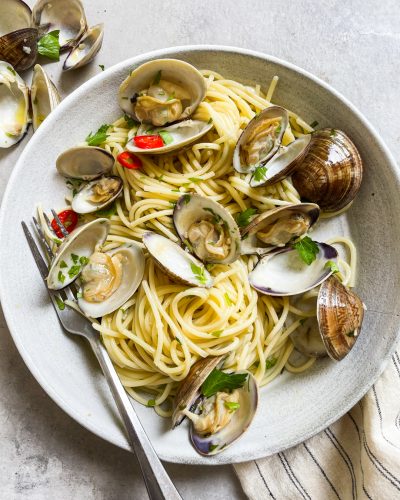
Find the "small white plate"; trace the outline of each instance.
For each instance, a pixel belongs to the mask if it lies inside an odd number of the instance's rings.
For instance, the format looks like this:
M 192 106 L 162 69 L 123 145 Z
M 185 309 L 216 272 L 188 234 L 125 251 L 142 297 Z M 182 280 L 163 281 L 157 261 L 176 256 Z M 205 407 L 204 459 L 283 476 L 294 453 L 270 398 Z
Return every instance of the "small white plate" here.
M 135 404 L 140 418 L 160 457 L 171 462 L 201 464 L 230 463 L 263 457 L 299 443 L 325 428 L 352 407 L 366 392 L 382 371 L 394 348 L 399 326 L 400 296 L 399 292 L 400 260 L 397 253 L 400 239 L 399 175 L 393 159 L 380 138 L 361 114 L 337 92 L 315 77 L 292 65 L 263 54 L 227 47 L 191 46 L 166 49 L 136 57 L 112 67 L 87 82 L 62 102 L 31 139 L 16 165 L 5 194 L 0 217 L 0 291 L 2 304 L 8 325 L 17 347 L 30 370 L 48 394 L 71 416 L 94 433 L 123 448 L 129 449 L 120 420 L 96 361 L 84 341 L 67 335 L 61 329 L 27 245 L 20 224 L 21 220 L 29 221 L 38 202 L 42 202 L 46 209 L 62 207 L 66 186 L 55 170 L 55 160 L 59 153 L 83 139 L 102 124 L 111 122 L 121 115 L 117 102 L 117 87 L 132 68 L 151 59 L 162 57 L 181 58 L 200 68 L 209 68 L 246 84 L 260 83 L 265 90 L 274 74 L 281 78 L 273 101 L 296 112 L 309 122 L 318 121 L 319 125 L 340 128 L 347 132 L 359 149 L 365 165 L 365 174 L 361 190 L 348 213 L 327 224 L 321 225 L 320 234 L 340 233 L 350 235 L 357 244 L 360 260 L 359 277 L 356 290 L 368 306 L 361 336 L 350 354 L 340 363 L 324 360 L 317 363 L 313 369 L 297 376 L 284 374 L 262 391 L 259 410 L 254 422 L 244 437 L 225 452 L 209 459 L 197 455 L 189 443 L 186 424 L 173 431 L 169 430 L 170 422 L 157 416 L 153 410 Z

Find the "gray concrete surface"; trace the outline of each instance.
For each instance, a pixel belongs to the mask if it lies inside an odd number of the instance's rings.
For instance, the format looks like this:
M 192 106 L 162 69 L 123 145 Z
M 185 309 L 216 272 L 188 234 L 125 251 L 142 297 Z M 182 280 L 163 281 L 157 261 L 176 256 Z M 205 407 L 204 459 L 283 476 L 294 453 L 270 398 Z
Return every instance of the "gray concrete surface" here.
M 370 120 L 382 135 L 397 159 L 400 154 L 400 102 L 399 79 L 400 41 L 400 16 L 398 0 L 291 0 L 285 3 L 273 0 L 168 0 L 83 0 L 90 24 L 104 22 L 106 31 L 103 47 L 95 62 L 83 69 L 60 76 L 61 63 L 45 64 L 64 97 L 100 70 L 98 63 L 108 67 L 131 56 L 157 48 L 188 44 L 223 44 L 260 50 L 292 62 L 312 72 L 346 95 Z M 146 494 L 133 456 L 106 443 L 82 428 L 59 409 L 42 390 L 24 365 L 12 341 L 3 317 L 0 313 L 0 498 L 6 500 L 78 499 L 117 500 L 146 498 Z M 243 499 L 243 493 L 230 467 L 195 467 L 166 465 L 185 499 Z M 0 150 L 0 193 L 1 197 L 14 164 L 27 142 L 28 138 L 12 150 Z

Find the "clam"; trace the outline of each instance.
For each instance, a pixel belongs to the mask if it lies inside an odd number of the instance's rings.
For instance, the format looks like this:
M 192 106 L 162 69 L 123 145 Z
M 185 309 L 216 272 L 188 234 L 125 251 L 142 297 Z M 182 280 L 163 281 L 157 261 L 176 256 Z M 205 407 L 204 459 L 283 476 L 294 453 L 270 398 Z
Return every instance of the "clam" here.
M 36 28 L 26 27 L 3 35 L 0 39 L 0 59 L 6 61 L 14 67 L 18 71 L 23 71 L 30 68 L 35 62 L 37 55 L 38 30 Z
M 63 65 L 63 70 L 67 71 L 68 70 L 80 68 L 92 61 L 99 51 L 102 45 L 104 33 L 104 24 L 98 24 L 88 29 L 72 49 L 66 59 Z
M 31 27 L 31 9 L 23 0 L 1 0 L 0 7 L 0 37 L 11 32 Z
M 226 264 L 235 261 L 240 255 L 240 234 L 239 229 L 235 221 L 228 211 L 220 204 L 212 200 L 196 194 L 185 194 L 178 199 L 172 216 L 175 228 L 182 242 L 200 259 L 205 262 Z
M 32 118 L 33 128 L 35 132 L 37 129 L 44 120 L 59 103 L 61 100 L 60 96 L 54 84 L 40 65 L 35 64 L 32 80 L 31 90 Z
M 175 281 L 192 286 L 210 288 L 213 284 L 213 278 L 207 270 L 203 263 L 187 252 L 183 250 L 180 246 L 164 236 L 149 231 L 144 233 L 143 238 L 143 242 L 148 252 L 160 269 L 167 273 L 169 277 Z
M 185 416 L 191 420 L 190 437 L 193 445 L 197 452 L 208 457 L 221 452 L 243 435 L 251 423 L 257 410 L 258 400 L 258 387 L 254 378 L 250 373 L 245 371 L 235 372 L 235 376 L 241 374 L 242 385 L 231 391 L 221 391 L 205 396 L 202 392 L 207 378 L 213 375 L 215 369 L 222 359 L 221 357 L 208 357 L 199 361 L 193 365 L 187 377 L 181 382 L 174 400 L 173 427 L 181 423 Z
M 87 24 L 83 6 L 80 0 L 37 0 L 32 11 L 32 17 L 34 26 L 44 28 L 44 27 L 49 31 L 59 30 L 59 41 L 61 50 L 74 46 L 87 28 Z
M 174 59 L 157 59 L 143 64 L 131 72 L 120 86 L 118 97 L 120 107 L 130 116 L 140 122 L 151 124 L 155 126 L 163 126 L 170 123 L 183 120 L 191 116 L 206 94 L 206 85 L 205 80 L 199 71 L 191 65 L 183 61 Z
M 139 126 L 134 137 L 127 143 L 126 148 L 130 151 L 142 154 L 159 154 L 168 153 L 184 147 L 196 141 L 212 129 L 213 124 L 199 120 L 188 119 L 171 125 L 163 127 L 155 127 L 143 124 Z M 139 147 L 135 144 L 135 137 L 140 136 L 145 136 L 148 135 L 157 135 L 161 137 L 164 145 L 156 148 L 146 149 Z
M 342 209 L 352 202 L 361 186 L 363 169 L 362 160 L 356 147 L 347 135 L 339 129 L 322 129 L 313 133 L 311 142 L 306 155 L 293 174 L 292 179 L 294 186 L 299 193 L 302 199 L 316 203 L 325 211 L 337 211 Z
M 100 147 L 86 146 L 77 146 L 69 149 L 60 154 L 56 161 L 56 167 L 59 173 L 65 177 L 70 178 L 74 178 L 86 180 L 92 180 L 110 172 L 114 164 L 114 159 L 113 155 Z
M 0 61 L 0 148 L 7 148 L 12 146 L 22 139 L 26 132 L 29 124 L 29 90 L 25 83 L 11 65 L 4 61 Z
M 315 316 L 310 318 L 305 318 L 301 325 L 290 335 L 292 342 L 297 350 L 306 356 L 319 358 L 327 355 L 326 349 L 320 333 L 318 323 Z
M 92 317 L 100 317 L 110 313 L 116 310 L 120 307 L 135 293 L 141 282 L 144 274 L 145 264 L 145 260 L 143 252 L 137 243 L 132 242 L 129 244 L 123 245 L 105 253 L 96 251 L 90 256 L 87 263 L 83 268 L 80 277 L 82 284 L 80 291 L 81 296 L 78 300 L 78 305 L 85 315 Z
M 104 244 L 108 234 L 110 226 L 108 219 L 100 218 L 86 224 L 76 229 L 65 238 L 59 248 L 52 262 L 47 279 L 48 288 L 55 290 L 61 289 L 69 285 L 78 277 L 88 260 L 98 247 Z
M 123 182 L 120 177 L 112 176 L 104 176 L 83 185 L 75 195 L 72 200 L 72 208 L 76 213 L 83 214 L 91 213 L 105 208 L 116 200 L 117 197 L 121 194 L 123 187 Z
M 310 203 L 299 203 L 276 208 L 265 212 L 255 217 L 242 231 L 241 254 L 255 254 L 262 255 L 267 253 L 278 247 L 283 247 L 295 239 L 303 235 L 315 224 L 319 217 L 320 211 L 318 205 Z
M 250 187 L 258 187 L 266 185 L 270 185 L 280 181 L 292 174 L 305 156 L 306 155 L 311 142 L 311 135 L 307 134 L 298 138 L 287 146 L 281 146 L 274 156 L 268 161 L 262 165 L 256 168 L 250 180 Z
M 319 285 L 333 273 L 332 269 L 331 262 L 335 262 L 338 254 L 335 248 L 324 243 L 315 242 L 318 247 L 318 252 L 315 259 L 311 264 L 307 265 L 300 257 L 297 250 L 287 247 L 273 251 L 261 259 L 255 267 L 249 274 L 248 278 L 251 286 L 263 294 L 275 296 L 289 296 L 303 293 Z
M 288 124 L 288 112 L 283 108 L 279 106 L 272 106 L 263 110 L 250 121 L 240 136 L 235 148 L 233 159 L 233 165 L 236 171 L 243 173 L 253 172 L 257 167 L 264 165 L 277 151 L 281 144 L 283 136 Z

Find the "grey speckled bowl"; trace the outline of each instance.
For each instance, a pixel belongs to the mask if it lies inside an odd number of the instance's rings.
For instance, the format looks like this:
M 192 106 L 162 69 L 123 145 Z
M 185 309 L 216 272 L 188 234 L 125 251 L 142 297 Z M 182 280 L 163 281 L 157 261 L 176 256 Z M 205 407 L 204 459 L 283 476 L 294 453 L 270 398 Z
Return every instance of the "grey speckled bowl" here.
M 247 84 L 261 83 L 265 89 L 275 73 L 281 78 L 273 100 L 295 111 L 310 122 L 317 120 L 321 126 L 339 127 L 347 132 L 359 149 L 365 164 L 365 176 L 361 190 L 351 210 L 345 215 L 317 228 L 319 237 L 337 234 L 351 235 L 357 245 L 359 253 L 359 277 L 356 289 L 368 307 L 361 337 L 348 357 L 340 363 L 325 360 L 317 363 L 312 370 L 297 376 L 285 374 L 261 392 L 260 408 L 253 424 L 243 438 L 225 452 L 209 459 L 198 456 L 189 444 L 186 423 L 174 431 L 169 431 L 169 422 L 160 418 L 150 409 L 136 405 L 140 417 L 159 455 L 169 462 L 204 464 L 238 462 L 265 456 L 294 445 L 318 432 L 340 417 L 360 399 L 380 374 L 394 348 L 399 327 L 400 278 L 400 260 L 398 256 L 400 229 L 399 173 L 386 147 L 371 126 L 352 105 L 326 84 L 300 69 L 269 56 L 235 48 L 197 46 L 167 49 L 139 56 L 114 66 L 86 83 L 61 103 L 30 141 L 15 168 L 3 201 L 0 225 L 0 288 L 2 303 L 8 324 L 18 349 L 33 374 L 50 396 L 71 416 L 91 431 L 123 448 L 129 448 L 107 387 L 92 355 L 79 340 L 71 338 L 62 331 L 49 302 L 19 225 L 21 220 L 30 218 L 37 203 L 41 201 L 46 208 L 63 206 L 64 183 L 56 174 L 54 162 L 60 152 L 85 138 L 88 132 L 120 116 L 116 96 L 117 88 L 130 69 L 150 59 L 161 57 L 181 58 L 200 68 L 209 68 Z

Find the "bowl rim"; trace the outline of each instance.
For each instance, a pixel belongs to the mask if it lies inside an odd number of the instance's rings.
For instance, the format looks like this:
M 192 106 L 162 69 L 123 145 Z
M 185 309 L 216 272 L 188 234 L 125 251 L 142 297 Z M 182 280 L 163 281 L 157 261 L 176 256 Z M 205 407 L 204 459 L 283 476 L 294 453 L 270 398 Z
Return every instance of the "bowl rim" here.
M 294 64 L 263 52 L 233 46 L 202 44 L 169 47 L 142 53 L 111 66 L 104 71 L 92 77 L 68 95 L 48 117 L 46 129 L 64 113 L 64 108 L 68 107 L 69 103 L 81 95 L 96 82 L 107 79 L 109 75 L 113 74 L 129 65 L 135 65 L 150 59 L 168 57 L 173 53 L 175 57 L 179 57 L 179 53 L 212 51 L 238 54 L 253 57 L 285 67 L 312 81 L 333 95 L 349 109 L 365 127 L 375 140 L 398 182 L 400 184 L 400 171 L 392 154 L 379 134 L 368 120 L 346 97 L 318 77 Z M 12 308 L 6 301 L 7 281 L 0 265 L 0 301 L 10 334 L 23 360 L 31 373 L 42 388 L 61 409 L 81 425 L 99 437 L 121 448 L 131 451 L 128 441 L 122 443 L 108 434 L 105 427 L 95 427 L 92 422 L 85 421 L 81 414 L 75 411 L 48 383 L 26 349 L 23 342 L 17 334 L 18 326 L 12 319 Z M 177 456 L 169 456 L 159 455 L 161 459 L 175 463 L 198 464 L 222 464 L 235 463 L 262 458 L 296 445 L 310 438 L 328 427 L 352 408 L 368 391 L 380 376 L 395 351 L 400 335 L 400 321 L 397 328 L 396 338 L 369 383 L 358 393 L 336 414 L 288 446 L 270 453 L 263 451 L 255 453 L 242 454 L 234 459 L 224 461 L 223 456 L 219 455 L 217 461 L 205 460 L 201 457 L 194 456 L 191 462 Z M 30 152 L 30 145 L 41 138 L 40 131 L 29 140 L 17 161 L 6 186 L 0 208 L 0 234 L 6 230 L 6 218 L 5 207 L 13 193 L 12 187 L 23 163 Z

